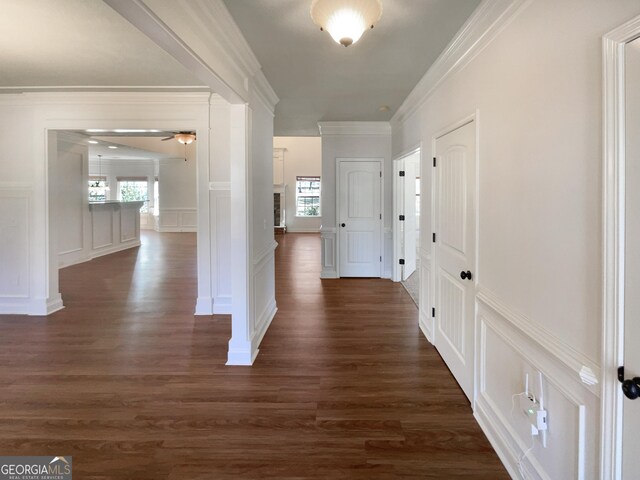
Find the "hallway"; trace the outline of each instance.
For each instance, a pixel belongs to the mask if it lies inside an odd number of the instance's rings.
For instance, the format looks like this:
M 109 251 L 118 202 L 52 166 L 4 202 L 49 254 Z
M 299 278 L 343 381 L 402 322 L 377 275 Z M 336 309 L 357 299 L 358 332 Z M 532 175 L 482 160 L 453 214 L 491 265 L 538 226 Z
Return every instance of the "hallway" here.
M 417 309 L 401 285 L 378 279 L 319 280 L 319 236 L 307 234 L 288 234 L 277 237 L 276 280 L 279 311 L 263 341 L 254 367 L 224 367 L 230 330 L 229 317 L 195 317 L 195 234 L 160 234 L 145 231 L 142 246 L 61 270 L 61 287 L 67 308 L 49 317 L 0 316 L 0 451 L 5 455 L 73 455 L 74 471 L 79 479 L 147 479 L 356 478 L 365 479 L 432 478 L 500 479 L 509 477 L 472 416 L 468 402 L 436 352 L 423 337 L 417 326 Z

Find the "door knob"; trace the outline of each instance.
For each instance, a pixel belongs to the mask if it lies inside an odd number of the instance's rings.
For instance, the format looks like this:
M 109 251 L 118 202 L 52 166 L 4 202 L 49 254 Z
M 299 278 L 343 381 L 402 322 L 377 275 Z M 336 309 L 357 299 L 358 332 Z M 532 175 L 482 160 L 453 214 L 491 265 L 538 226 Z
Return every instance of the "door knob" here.
M 472 278 L 472 274 L 469 270 L 467 271 L 462 271 L 460 274 L 461 279 L 465 280 L 466 279 L 471 280 Z
M 624 380 L 624 366 L 618 368 L 618 379 L 622 384 L 622 391 L 626 397 L 632 400 L 637 399 L 640 395 L 640 377 L 635 377 L 631 379 Z
M 347 224 L 343 223 L 342 222 L 341 227 L 346 227 L 346 225 Z

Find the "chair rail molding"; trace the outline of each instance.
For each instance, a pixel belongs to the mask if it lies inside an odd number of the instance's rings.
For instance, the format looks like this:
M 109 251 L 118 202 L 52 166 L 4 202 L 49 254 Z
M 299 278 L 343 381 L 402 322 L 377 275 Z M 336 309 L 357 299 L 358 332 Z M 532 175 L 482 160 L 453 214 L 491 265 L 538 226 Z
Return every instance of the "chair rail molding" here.
M 598 435 L 598 410 L 600 390 L 593 380 L 600 374 L 597 366 L 561 340 L 544 331 L 531 320 L 517 313 L 491 292 L 479 285 L 476 298 L 477 332 L 477 391 L 474 415 L 513 478 L 522 478 L 518 473 L 521 466 L 526 478 L 546 479 L 561 478 L 596 478 L 588 473 L 596 469 L 598 445 L 592 439 Z M 545 386 L 546 408 L 551 412 L 564 412 L 549 417 L 553 435 L 548 437 L 549 448 L 542 448 L 534 441 L 535 448 L 524 458 L 531 445 L 528 418 L 508 414 L 513 404 L 514 385 L 520 386 L 525 372 L 532 376 L 536 371 L 541 373 Z M 502 362 L 504 366 L 501 379 L 496 378 L 495 369 Z M 586 382 L 583 374 L 585 370 L 590 372 L 588 376 L 590 381 Z M 535 390 L 538 382 L 532 382 Z

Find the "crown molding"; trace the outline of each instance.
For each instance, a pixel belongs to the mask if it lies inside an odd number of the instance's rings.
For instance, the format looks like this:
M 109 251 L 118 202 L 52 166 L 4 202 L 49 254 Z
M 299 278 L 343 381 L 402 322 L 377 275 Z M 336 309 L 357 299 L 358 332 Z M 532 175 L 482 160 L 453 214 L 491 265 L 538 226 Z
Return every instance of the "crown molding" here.
M 22 106 L 45 105 L 84 105 L 91 104 L 95 105 L 132 104 L 201 104 L 206 105 L 209 101 L 211 94 L 207 92 L 149 92 L 135 91 L 91 92 L 82 91 L 78 92 L 64 91 L 56 92 L 26 92 L 15 94 L 0 94 L 0 105 L 18 105 Z
M 389 122 L 361 121 L 331 121 L 327 122 L 319 122 L 318 125 L 321 136 L 325 136 L 348 135 L 352 136 L 357 135 L 391 135 L 391 126 Z
M 217 21 L 203 29 L 200 16 L 202 8 L 202 0 L 180 3 L 180 8 L 176 11 L 176 3 L 160 0 L 143 2 L 142 0 L 103 0 L 111 7 L 189 70 L 206 85 L 232 103 L 245 103 L 247 94 L 236 87 L 240 84 L 237 64 L 221 46 L 217 30 L 225 25 Z M 185 31 L 193 32 L 196 24 L 198 25 L 198 47 L 206 46 L 206 51 L 201 51 L 199 55 L 194 49 L 193 41 L 189 44 L 162 20 L 159 11 L 164 11 L 165 20 L 172 20 Z M 201 55 L 209 53 L 212 58 L 222 59 L 225 68 L 214 69 Z M 227 69 L 225 77 L 221 76 L 219 70 Z M 211 5 L 222 0 L 212 0 Z M 178 10 L 180 15 L 176 16 Z
M 447 78 L 462 69 L 494 39 L 532 0 L 483 0 L 467 21 L 461 28 L 445 49 L 410 93 L 391 119 L 391 124 L 401 124 L 414 114 Z
M 252 78 L 250 82 L 250 87 L 252 87 L 252 92 L 255 96 L 269 111 L 273 116 L 275 109 L 275 105 L 279 102 L 279 98 L 271 86 L 261 70 L 258 70 Z
M 195 2 L 191 0 L 184 5 L 189 5 L 193 4 L 200 7 L 200 12 L 204 14 L 200 19 L 204 22 L 205 31 L 213 31 L 211 25 L 215 25 L 219 34 L 218 41 L 222 47 L 236 63 L 243 72 L 246 77 L 251 77 L 262 68 L 257 58 L 222 0 L 199 0 Z

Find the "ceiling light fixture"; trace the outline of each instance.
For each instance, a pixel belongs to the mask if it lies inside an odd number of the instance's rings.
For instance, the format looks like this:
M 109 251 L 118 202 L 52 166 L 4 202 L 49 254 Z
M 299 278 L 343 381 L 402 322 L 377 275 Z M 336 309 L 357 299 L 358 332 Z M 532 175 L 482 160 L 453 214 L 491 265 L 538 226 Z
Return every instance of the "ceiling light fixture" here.
M 118 147 L 113 145 L 109 145 L 108 148 L 111 149 L 117 149 Z
M 88 143 L 93 144 L 98 144 L 99 142 L 95 140 L 88 140 Z
M 336 42 L 346 47 L 350 46 L 358 41 L 366 29 L 373 28 L 380 18 L 382 13 L 382 0 L 312 0 L 310 12 L 313 22 L 323 30 L 327 30 Z
M 196 135 L 192 133 L 180 132 L 175 134 L 174 138 L 179 142 L 185 145 L 191 144 L 196 138 Z

